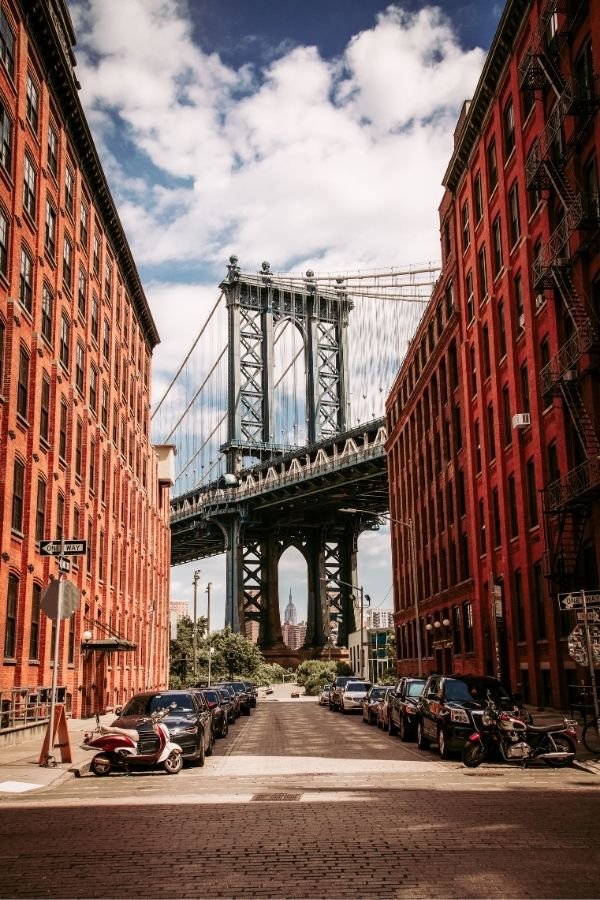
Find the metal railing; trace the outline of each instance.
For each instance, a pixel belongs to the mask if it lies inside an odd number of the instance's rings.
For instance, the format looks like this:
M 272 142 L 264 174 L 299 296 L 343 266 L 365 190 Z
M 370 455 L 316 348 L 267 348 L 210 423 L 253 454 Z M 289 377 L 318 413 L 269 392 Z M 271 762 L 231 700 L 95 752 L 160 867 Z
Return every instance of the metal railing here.
M 592 322 L 588 321 L 582 323 L 559 351 L 540 372 L 540 383 L 543 395 L 547 395 L 564 376 L 566 372 L 571 372 L 576 369 L 579 360 L 593 345 L 597 338 Z
M 52 691 L 50 686 L 42 687 L 23 687 L 0 691 L 0 732 L 25 726 L 29 726 L 49 719 Z M 67 705 L 67 713 L 71 708 L 71 695 L 67 693 L 67 686 L 61 686 L 56 688 L 56 702 Z
M 557 511 L 592 490 L 600 490 L 600 458 L 594 457 L 586 460 L 567 474 L 564 478 L 558 479 L 550 484 L 545 489 L 545 509 L 549 512 Z

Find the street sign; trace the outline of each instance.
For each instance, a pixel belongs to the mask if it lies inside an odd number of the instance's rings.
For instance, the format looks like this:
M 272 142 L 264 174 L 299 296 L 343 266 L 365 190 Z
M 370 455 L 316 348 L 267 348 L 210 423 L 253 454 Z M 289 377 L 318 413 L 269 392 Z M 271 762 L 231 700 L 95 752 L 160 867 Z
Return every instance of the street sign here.
M 586 643 L 585 626 L 579 623 L 569 635 L 567 640 L 569 655 L 582 666 L 588 665 L 589 660 Z M 588 626 L 590 635 L 590 640 L 592 651 L 592 659 L 595 666 L 600 666 L 600 625 L 593 624 Z
M 585 613 L 581 610 L 577 610 L 576 617 L 578 622 L 584 622 L 584 621 L 600 623 L 600 610 L 595 608 L 586 611 Z
M 46 540 L 40 541 L 40 553 L 47 556 L 74 555 L 85 555 L 87 551 L 87 544 L 86 540 L 72 539 L 68 541 L 64 541 L 64 547 L 60 541 Z
M 559 594 L 558 597 L 559 608 L 563 611 L 570 611 L 574 609 L 583 609 L 584 603 L 584 598 L 581 594 L 585 593 L 585 603 L 587 607 L 600 607 L 600 593 L 576 592 L 577 593 Z
M 71 561 L 64 557 L 58 557 L 58 567 L 60 572 L 66 573 L 70 573 L 71 569 Z
M 64 579 L 63 584 L 63 591 L 60 615 L 60 619 L 68 619 L 79 608 L 80 604 L 81 592 L 74 583 Z M 44 590 L 41 595 L 40 602 L 41 608 L 50 619 L 58 619 L 58 612 L 59 580 L 53 580 Z

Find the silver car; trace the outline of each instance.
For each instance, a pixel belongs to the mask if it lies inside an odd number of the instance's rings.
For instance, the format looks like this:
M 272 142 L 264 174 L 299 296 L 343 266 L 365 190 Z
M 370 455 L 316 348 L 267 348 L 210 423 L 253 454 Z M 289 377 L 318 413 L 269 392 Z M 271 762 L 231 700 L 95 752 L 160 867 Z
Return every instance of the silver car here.
M 343 714 L 346 714 L 352 711 L 362 711 L 362 702 L 371 687 L 371 682 L 358 681 L 348 681 L 342 689 L 340 707 Z
M 329 704 L 331 685 L 327 684 L 323 686 L 321 693 L 319 697 L 319 705 L 329 706 Z

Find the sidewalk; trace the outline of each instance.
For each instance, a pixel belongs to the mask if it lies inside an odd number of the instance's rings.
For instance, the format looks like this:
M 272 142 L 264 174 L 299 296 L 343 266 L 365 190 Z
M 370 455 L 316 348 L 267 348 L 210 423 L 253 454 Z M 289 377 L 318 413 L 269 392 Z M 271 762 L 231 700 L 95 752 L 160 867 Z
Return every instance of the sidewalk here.
M 61 763 L 60 749 L 55 748 L 54 753 L 57 765 L 50 767 L 40 766 L 39 762 L 44 740 L 44 735 L 15 744 L 0 748 L 0 801 L 7 796 L 42 789 L 52 785 L 67 777 L 72 773 L 76 775 L 84 774 L 88 769 L 93 753 L 80 747 L 86 732 L 91 731 L 96 727 L 95 717 L 86 719 L 68 719 L 67 723 L 72 759 L 71 763 Z M 101 724 L 109 725 L 115 718 L 115 714 L 111 713 L 100 717 Z

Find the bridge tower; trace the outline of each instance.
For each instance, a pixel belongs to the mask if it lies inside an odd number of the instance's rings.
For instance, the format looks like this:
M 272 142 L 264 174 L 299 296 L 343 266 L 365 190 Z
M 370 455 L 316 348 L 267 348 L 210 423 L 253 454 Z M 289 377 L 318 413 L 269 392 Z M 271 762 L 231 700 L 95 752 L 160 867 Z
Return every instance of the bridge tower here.
M 334 289 L 320 290 L 312 271 L 307 271 L 305 278 L 287 282 L 276 279 L 266 261 L 257 275 L 242 274 L 236 256 L 231 256 L 227 276 L 220 286 L 226 298 L 228 321 L 228 439 L 221 449 L 227 456 L 227 479 L 236 480 L 246 466 L 280 456 L 292 447 L 274 433 L 274 336 L 277 326 L 288 320 L 300 332 L 304 353 L 306 430 L 308 444 L 314 444 L 347 430 L 350 412 L 349 407 L 347 328 L 352 303 L 341 278 Z M 357 532 L 350 522 L 341 540 L 338 533 L 333 544 L 325 526 L 315 522 L 293 531 L 283 528 L 275 513 L 261 529 L 252 528 L 252 538 L 246 538 L 247 511 L 239 504 L 224 521 L 227 537 L 227 587 L 226 624 L 243 633 L 247 620 L 259 621 L 259 646 L 277 656 L 277 648 L 283 648 L 278 586 L 278 566 L 281 556 L 290 545 L 298 548 L 306 560 L 308 573 L 307 648 L 317 650 L 330 639 L 332 614 L 336 621 L 338 646 L 347 646 L 347 634 L 355 628 L 354 614 L 347 583 L 355 584 Z

